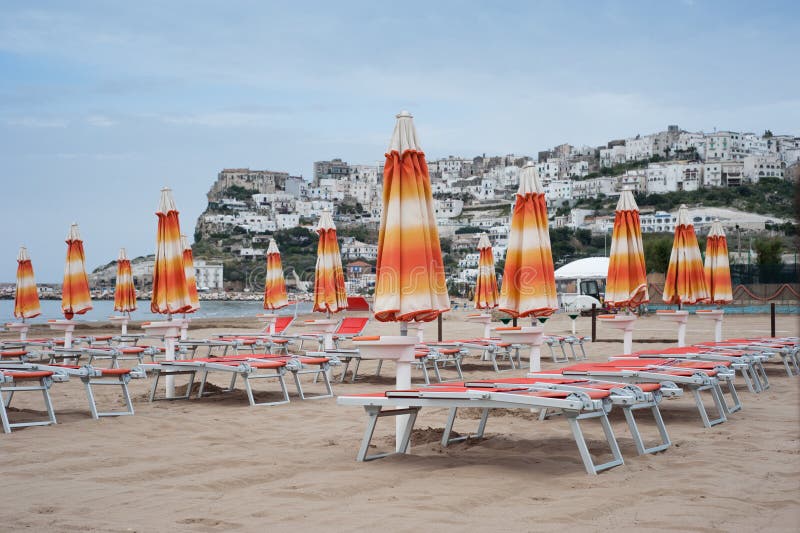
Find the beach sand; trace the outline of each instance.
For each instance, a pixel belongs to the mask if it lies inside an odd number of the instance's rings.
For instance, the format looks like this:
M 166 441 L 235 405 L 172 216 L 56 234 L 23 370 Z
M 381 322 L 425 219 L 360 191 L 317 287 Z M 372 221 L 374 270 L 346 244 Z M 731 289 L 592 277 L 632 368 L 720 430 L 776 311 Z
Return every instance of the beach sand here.
M 436 529 L 519 531 L 605 531 L 609 529 L 659 531 L 797 531 L 800 527 L 800 379 L 787 377 L 781 364 L 767 365 L 772 387 L 760 395 L 748 393 L 739 379 L 744 408 L 724 424 L 705 430 L 689 397 L 663 402 L 662 411 L 674 446 L 662 454 L 637 456 L 620 409 L 611 418 L 626 464 L 592 477 L 586 474 L 566 423 L 561 417 L 541 422 L 526 410 L 490 416 L 485 439 L 441 447 L 440 441 L 446 409 L 422 410 L 409 454 L 360 464 L 354 460 L 366 421 L 362 408 L 338 406 L 334 399 L 300 401 L 289 379 L 292 403 L 273 407 L 249 407 L 243 390 L 197 400 L 147 403 L 150 379 L 133 382 L 136 416 L 91 420 L 80 381 L 54 385 L 52 394 L 59 422 L 56 426 L 21 429 L 0 437 L 0 530 L 55 531 L 416 531 Z M 394 369 L 387 363 L 382 379 L 373 378 L 374 363 L 363 363 L 358 383 L 334 385 L 338 395 L 391 389 Z M 769 316 L 739 316 L 725 318 L 725 336 L 766 335 L 769 331 Z M 586 344 L 591 360 L 600 361 L 621 352 L 621 333 L 598 325 L 599 337 L 613 341 Z M 244 319 L 193 322 L 190 337 L 203 339 L 216 331 L 255 328 L 256 322 Z M 640 320 L 635 339 L 675 339 L 675 326 L 650 317 Z M 482 328 L 459 320 L 463 313 L 450 313 L 444 323 L 445 338 L 479 336 Z M 691 317 L 686 340 L 696 342 L 711 339 L 711 323 Z M 29 393 L 14 399 L 13 421 L 28 415 L 24 409 L 40 409 L 40 398 Z M 388 450 L 393 445 L 394 419 L 380 421 L 374 443 Z M 605 455 L 600 425 L 587 421 L 583 426 L 593 452 Z M 468 380 L 495 376 L 489 365 L 472 358 L 466 364 Z M 799 335 L 797 316 L 780 316 L 777 335 Z M 473 431 L 478 419 L 469 410 L 457 419 L 455 431 Z M 567 333 L 570 321 L 561 314 L 546 324 L 547 333 Z M 366 334 L 396 333 L 398 325 L 370 323 Z M 260 399 L 275 397 L 275 382 L 256 383 Z M 639 424 L 646 438 L 654 436 L 655 427 L 644 413 Z M 100 401 L 118 400 L 117 391 L 99 390 Z M 667 347 L 669 342 L 634 343 L 634 348 Z M 589 334 L 589 318 L 580 318 L 579 333 Z M 436 338 L 436 325 L 427 326 L 426 339 Z M 224 377 L 216 376 L 211 382 L 225 387 Z M 545 356 L 543 368 L 555 367 Z M 503 376 L 525 374 L 521 369 Z M 412 379 L 421 384 L 417 370 Z

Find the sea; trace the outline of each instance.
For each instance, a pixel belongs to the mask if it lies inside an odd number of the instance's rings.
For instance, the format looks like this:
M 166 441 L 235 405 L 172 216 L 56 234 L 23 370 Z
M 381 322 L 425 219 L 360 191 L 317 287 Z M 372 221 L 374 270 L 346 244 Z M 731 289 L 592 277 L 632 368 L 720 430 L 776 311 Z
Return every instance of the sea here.
M 249 317 L 265 313 L 261 301 L 213 301 L 205 300 L 200 302 L 200 309 L 190 316 L 197 318 L 226 318 Z M 83 322 L 107 322 L 109 316 L 121 314 L 113 310 L 114 304 L 113 300 L 96 300 L 92 302 L 93 309 L 84 314 L 74 318 Z M 33 320 L 34 323 L 51 319 L 64 319 L 60 300 L 41 300 L 42 315 Z M 139 301 L 137 310 L 130 313 L 133 320 L 151 321 L 164 320 L 165 316 L 150 313 L 150 301 Z M 305 301 L 292 304 L 275 312 L 279 315 L 289 315 L 311 313 L 313 305 L 311 302 Z M 0 300 L 0 318 L 4 323 L 15 320 L 13 316 L 14 300 Z

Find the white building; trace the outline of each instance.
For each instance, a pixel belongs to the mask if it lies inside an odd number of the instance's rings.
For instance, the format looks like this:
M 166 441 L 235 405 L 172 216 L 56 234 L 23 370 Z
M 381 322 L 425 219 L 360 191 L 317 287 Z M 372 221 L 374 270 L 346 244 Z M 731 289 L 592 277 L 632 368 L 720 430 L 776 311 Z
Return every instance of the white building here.
M 742 135 L 736 132 L 723 131 L 711 133 L 706 135 L 706 145 L 705 154 L 706 160 L 734 160 L 743 158 L 745 153 L 742 147 Z
M 352 260 L 360 258 L 370 260 L 377 260 L 378 246 L 375 244 L 369 244 L 356 240 L 352 237 L 348 237 L 343 240 L 340 250 L 343 259 L 348 260 Z
M 626 161 L 632 161 L 650 159 L 654 154 L 654 137 L 650 135 L 642 137 L 638 136 L 634 138 L 626 139 L 625 144 L 625 155 Z
M 246 248 L 240 248 L 239 255 L 243 257 L 254 257 L 263 256 L 266 252 L 262 249 L 257 249 L 248 247 Z
M 672 148 L 673 151 L 678 151 L 685 152 L 694 148 L 701 160 L 705 158 L 705 152 L 706 142 L 705 135 L 701 133 L 682 132 L 678 134 L 677 140 L 673 143 Z
M 600 149 L 599 153 L 600 167 L 609 167 L 623 163 L 626 161 L 626 145 L 616 145 L 610 148 Z
M 748 155 L 743 160 L 743 175 L 745 180 L 755 183 L 762 177 L 774 177 L 783 179 L 784 175 L 784 170 L 783 163 L 777 154 L 770 154 L 768 155 Z
M 703 166 L 701 163 L 679 162 L 671 162 L 669 163 L 651 163 L 646 170 L 646 189 L 648 194 L 661 193 L 680 191 L 693 191 L 700 188 L 703 172 Z
M 573 181 L 569 180 L 553 180 L 544 185 L 545 196 L 548 202 L 562 203 L 563 201 L 567 201 L 573 199 Z
M 588 161 L 583 160 L 572 163 L 569 169 L 568 177 L 581 177 L 586 176 L 589 172 L 589 165 Z
M 446 199 L 434 199 L 434 214 L 436 218 L 442 218 L 444 219 L 457 217 L 462 213 L 464 202 L 459 199 L 454 199 L 448 198 Z
M 280 213 L 276 215 L 276 225 L 278 230 L 285 229 L 290 229 L 296 227 L 300 225 L 300 215 L 295 213 L 285 214 Z
M 616 193 L 616 178 L 612 177 L 599 177 L 573 182 L 573 198 L 577 199 L 586 198 L 592 198 L 596 197 L 600 194 L 609 195 Z
M 198 290 L 223 290 L 223 263 L 208 262 L 202 259 L 195 259 L 194 263 L 196 280 Z

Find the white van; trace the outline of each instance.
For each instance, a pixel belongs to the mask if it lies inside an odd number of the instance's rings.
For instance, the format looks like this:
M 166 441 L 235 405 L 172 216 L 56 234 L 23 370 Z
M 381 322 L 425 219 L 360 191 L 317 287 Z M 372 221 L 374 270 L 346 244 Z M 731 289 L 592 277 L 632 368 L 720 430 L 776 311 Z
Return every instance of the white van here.
M 571 262 L 555 270 L 555 278 L 558 297 L 559 307 L 568 311 L 588 312 L 594 303 L 601 310 L 605 290 L 609 261 L 609 257 L 590 257 Z

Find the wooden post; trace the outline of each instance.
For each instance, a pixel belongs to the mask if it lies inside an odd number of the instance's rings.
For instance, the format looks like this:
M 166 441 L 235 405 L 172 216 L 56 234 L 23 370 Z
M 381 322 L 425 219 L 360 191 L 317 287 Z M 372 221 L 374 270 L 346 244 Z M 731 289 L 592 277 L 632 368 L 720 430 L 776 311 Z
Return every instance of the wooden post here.
M 596 315 L 597 305 L 593 302 L 591 310 L 591 338 L 592 342 L 596 342 L 596 325 L 597 327 L 596 320 L 597 322 Z
M 438 332 L 438 340 L 440 343 L 443 339 L 443 321 L 442 314 L 439 314 L 437 318 Z
M 776 305 L 774 302 L 770 304 L 770 319 L 771 337 L 776 337 Z

